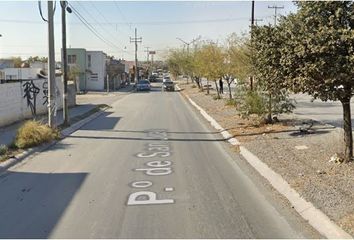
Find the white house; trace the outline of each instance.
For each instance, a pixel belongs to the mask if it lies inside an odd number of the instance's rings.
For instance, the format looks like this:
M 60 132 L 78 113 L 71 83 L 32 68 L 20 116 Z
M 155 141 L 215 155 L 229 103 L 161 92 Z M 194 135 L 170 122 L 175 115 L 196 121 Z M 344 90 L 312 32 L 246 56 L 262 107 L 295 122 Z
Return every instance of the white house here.
M 43 68 L 5 68 L 1 70 L 2 74 L 3 75 L 5 80 L 16 80 L 20 79 L 22 80 L 33 79 L 37 79 L 38 77 L 38 75 L 42 69 Z
M 87 63 L 86 70 L 86 80 L 87 88 L 88 90 L 92 90 L 101 91 L 105 89 L 106 71 L 106 66 L 107 56 L 104 52 L 100 51 L 86 51 L 86 65 Z

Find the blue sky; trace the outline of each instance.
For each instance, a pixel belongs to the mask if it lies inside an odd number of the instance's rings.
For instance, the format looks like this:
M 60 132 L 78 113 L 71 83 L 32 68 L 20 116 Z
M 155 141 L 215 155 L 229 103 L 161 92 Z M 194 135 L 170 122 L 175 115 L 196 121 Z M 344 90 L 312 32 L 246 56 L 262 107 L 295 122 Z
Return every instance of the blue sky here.
M 145 47 L 150 47 L 150 50 L 157 50 L 156 58 L 162 58 L 167 48 L 182 47 L 182 43 L 175 38 L 180 38 L 188 42 L 200 35 L 204 39 L 208 39 L 216 41 L 222 41 L 233 32 L 240 33 L 247 32 L 250 24 L 251 6 L 251 1 L 230 1 L 226 2 L 216 1 L 163 1 L 155 2 L 145 1 L 141 2 L 133 1 L 126 2 L 118 1 L 69 1 L 72 7 L 84 17 L 101 37 L 105 39 L 108 44 L 98 38 L 83 25 L 74 13 L 67 15 L 67 46 L 85 48 L 89 50 L 101 50 L 118 58 L 123 57 L 131 61 L 134 57 L 134 44 L 130 43 L 129 38 L 134 36 L 134 27 L 138 28 L 138 36 L 142 38 L 142 42 L 139 46 L 139 59 L 146 58 Z M 47 24 L 40 17 L 37 1 L 0 1 L 0 8 L 2 12 L 0 19 L 0 34 L 4 35 L 0 39 L 0 58 L 14 56 L 20 56 L 24 58 L 37 55 L 42 56 L 47 56 Z M 284 15 L 297 10 L 292 2 L 272 1 L 255 1 L 255 17 L 264 20 L 258 24 L 273 23 L 274 10 L 268 9 L 269 5 L 285 6 L 278 13 Z M 61 33 L 61 11 L 58 0 L 55 15 L 55 37 L 56 59 L 60 61 Z M 47 6 L 46 1 L 42 1 L 43 16 L 47 17 Z

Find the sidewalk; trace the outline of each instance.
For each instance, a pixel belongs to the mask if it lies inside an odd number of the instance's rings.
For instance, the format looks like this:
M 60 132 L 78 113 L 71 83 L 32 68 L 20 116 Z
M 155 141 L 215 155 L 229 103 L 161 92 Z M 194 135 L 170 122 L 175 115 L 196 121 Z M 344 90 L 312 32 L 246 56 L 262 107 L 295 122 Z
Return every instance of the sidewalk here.
M 111 104 L 120 98 L 128 94 L 132 91 L 133 87 L 132 85 L 126 87 L 113 92 L 108 93 L 104 92 L 89 92 L 85 94 L 79 95 L 76 96 L 76 100 L 77 106 L 69 108 L 69 119 L 73 119 L 81 116 L 88 113 L 94 109 L 99 105 L 104 104 L 109 105 Z M 0 128 L 0 145 L 4 144 L 5 145 L 10 145 L 15 137 L 16 133 L 19 128 L 25 121 L 20 121 L 5 127 Z M 56 124 L 59 125 L 63 123 L 63 115 L 62 110 L 58 110 L 56 118 Z M 47 123 L 47 115 L 39 115 L 37 120 Z

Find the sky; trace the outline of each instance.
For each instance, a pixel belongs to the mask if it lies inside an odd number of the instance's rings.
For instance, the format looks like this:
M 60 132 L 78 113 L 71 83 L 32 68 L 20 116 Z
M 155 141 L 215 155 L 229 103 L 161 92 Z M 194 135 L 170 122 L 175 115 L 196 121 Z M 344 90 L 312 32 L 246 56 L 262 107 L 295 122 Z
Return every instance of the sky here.
M 134 29 L 137 28 L 138 37 L 142 37 L 142 43 L 138 43 L 138 57 L 140 61 L 147 58 L 146 47 L 156 51 L 155 59 L 160 59 L 164 57 L 168 49 L 183 47 L 182 41 L 189 42 L 200 36 L 202 40 L 211 40 L 221 42 L 225 40 L 227 36 L 234 32 L 238 34 L 247 33 L 249 30 L 251 14 L 251 1 L 120 1 L 68 1 L 74 12 L 67 15 L 67 47 L 80 48 L 103 51 L 109 55 L 130 60 L 134 60 L 134 43 L 130 43 L 130 37 L 134 37 Z M 14 56 L 19 56 L 25 59 L 31 56 L 48 56 L 48 24 L 40 17 L 38 1 L 0 1 L 0 8 L 3 12 L 0 16 L 0 58 L 6 58 Z M 263 19 L 257 24 L 274 24 L 274 10 L 267 6 L 285 6 L 278 10 L 278 15 L 286 15 L 297 10 L 291 1 L 255 1 L 255 19 Z M 59 1 L 56 1 L 56 8 L 54 18 L 54 27 L 56 60 L 60 61 L 61 38 L 61 10 Z M 47 19 L 47 1 L 41 1 L 42 16 Z M 77 15 L 81 16 L 87 24 L 83 24 Z

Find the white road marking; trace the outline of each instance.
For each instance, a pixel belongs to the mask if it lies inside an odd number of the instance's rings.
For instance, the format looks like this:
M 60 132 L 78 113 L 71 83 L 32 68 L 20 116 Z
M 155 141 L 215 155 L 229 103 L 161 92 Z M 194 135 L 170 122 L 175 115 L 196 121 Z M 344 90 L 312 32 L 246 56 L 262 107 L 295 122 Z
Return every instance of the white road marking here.
M 164 190 L 167 192 L 175 191 L 174 190 L 174 188 L 170 187 L 166 187 Z
M 135 181 L 137 182 L 133 182 L 131 185 L 132 187 L 137 188 L 146 188 L 152 186 L 152 182 L 150 181 Z
M 174 199 L 164 199 L 158 200 L 157 198 L 157 194 L 153 192 L 149 191 L 141 191 L 137 192 L 130 194 L 128 200 L 127 205 L 142 205 L 161 204 L 169 204 L 174 203 Z M 139 199 L 139 197 L 141 198 L 145 198 L 143 199 Z
M 171 168 L 167 167 L 165 168 L 149 168 L 135 169 L 135 171 L 144 171 L 145 174 L 151 176 L 155 176 L 168 175 L 172 173 L 172 172 Z

